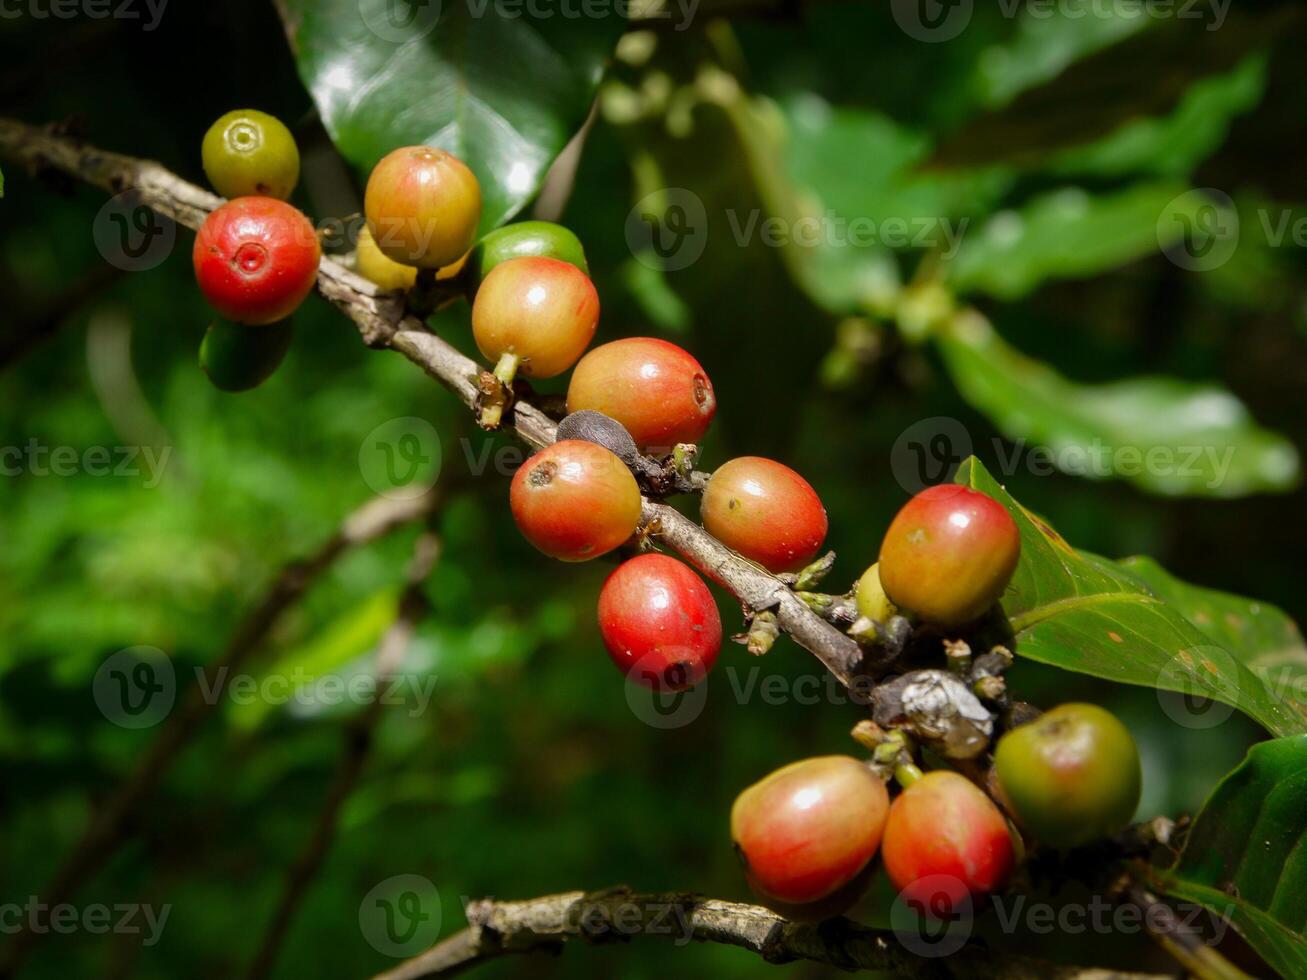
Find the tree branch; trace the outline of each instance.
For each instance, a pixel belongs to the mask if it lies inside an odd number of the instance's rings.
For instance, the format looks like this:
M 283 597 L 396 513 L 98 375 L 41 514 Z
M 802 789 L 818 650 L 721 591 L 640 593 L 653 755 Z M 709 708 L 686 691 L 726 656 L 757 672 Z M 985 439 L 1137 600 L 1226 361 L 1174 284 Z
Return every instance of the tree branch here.
M 862 650 L 854 640 L 816 615 L 778 578 L 734 554 L 692 522 L 667 507 L 646 500 L 645 520 L 656 519 L 653 534 L 669 547 L 685 556 L 754 610 L 775 608 L 781 627 L 847 685 L 862 663 Z M 220 204 L 221 199 L 181 179 L 158 164 L 89 147 L 67 137 L 12 120 L 0 119 L 0 157 L 35 168 L 51 167 L 115 193 L 133 189 L 144 204 L 190 228 L 198 228 L 208 211 Z M 476 410 L 481 366 L 429 331 L 420 319 L 406 312 L 401 295 L 383 292 L 330 257 L 322 258 L 317 290 L 354 322 L 367 346 L 398 351 L 451 391 L 470 409 Z M 556 424 L 527 399 L 516 399 L 505 422 L 526 445 L 538 450 L 554 441 Z
M 371 750 L 374 730 L 384 710 L 385 702 L 378 692 L 345 732 L 345 747 L 313 830 L 304 848 L 287 871 L 282 896 L 267 925 L 258 950 L 246 974 L 252 980 L 261 980 L 271 974 L 278 954 L 300 904 L 321 867 L 333 842 L 341 809 L 352 794 L 362 774 Z M 429 610 L 422 588 L 438 558 L 439 544 L 434 534 L 428 531 L 418 538 L 406 576 L 407 585 L 400 599 L 398 615 L 379 643 L 373 673 L 379 684 L 392 677 L 400 670 L 417 626 Z
M 596 944 L 628 941 L 636 937 L 659 937 L 681 946 L 695 940 L 741 947 L 776 965 L 803 959 L 848 970 L 885 970 L 897 977 L 965 978 L 984 980 L 1164 980 L 1160 975 L 1068 967 L 1021 957 L 995 955 L 969 945 L 946 959 L 922 959 L 904 948 L 891 932 L 873 930 L 841 917 L 818 924 L 793 923 L 765 907 L 710 899 L 687 893 L 634 893 L 624 887 L 595 892 L 578 891 L 515 902 L 475 901 L 466 908 L 469 926 L 418 956 L 378 976 L 373 980 L 413 980 L 448 976 L 507 954 L 559 951 L 568 940 Z
M 338 530 L 309 558 L 286 565 L 253 610 L 241 621 L 218 660 L 207 668 L 205 683 L 195 685 L 169 718 L 138 764 L 107 799 L 96 804 L 90 824 L 43 892 L 40 900 L 51 907 L 65 902 L 90 878 L 131 834 L 131 818 L 219 702 L 205 697 L 203 692 L 222 689 L 230 674 L 242 666 L 260 647 L 277 621 L 345 551 L 375 540 L 429 513 L 435 498 L 430 494 L 409 501 L 376 497 L 347 516 Z M 0 976 L 12 975 L 44 933 L 21 928 L 14 933 L 0 965 Z

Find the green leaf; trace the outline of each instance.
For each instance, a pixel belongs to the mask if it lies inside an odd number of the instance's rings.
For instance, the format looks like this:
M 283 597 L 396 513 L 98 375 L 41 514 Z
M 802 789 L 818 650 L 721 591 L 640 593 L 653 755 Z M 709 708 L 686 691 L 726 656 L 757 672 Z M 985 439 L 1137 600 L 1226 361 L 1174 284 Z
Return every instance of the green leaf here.
M 977 313 L 960 314 L 935 337 L 948 369 L 963 396 L 1021 448 L 1041 447 L 1026 460 L 1094 479 L 1120 478 L 1156 494 L 1228 497 L 1289 489 L 1299 480 L 1298 454 L 1287 440 L 1258 426 L 1242 403 L 1221 388 L 1165 378 L 1135 378 L 1099 385 L 1078 384 L 1016 351 Z
M 1307 712 L 1301 704 L 1279 700 L 1249 668 L 1189 622 L 1181 612 L 1153 593 L 1145 582 L 1123 566 L 1072 547 L 1048 525 L 1015 501 L 974 456 L 963 462 L 954 480 L 993 497 L 1010 511 L 1021 533 L 1021 557 L 1015 574 L 1000 603 L 1014 633 L 1016 654 L 1039 662 L 1117 682 L 1200 695 L 1241 709 L 1275 734 L 1307 733 Z
M 602 17 L 567 17 L 559 0 L 542 0 L 536 13 L 507 18 L 490 0 L 440 4 L 429 0 L 286 0 L 287 26 L 300 73 L 338 150 L 365 175 L 390 150 L 409 144 L 435 144 L 459 156 L 475 172 L 481 184 L 484 206 L 481 231 L 492 228 L 517 212 L 535 194 L 550 164 L 587 117 L 607 56 L 626 25 L 613 6 Z
M 1003 108 L 976 118 L 938 149 L 931 163 L 945 167 L 1000 163 L 1037 167 L 1055 153 L 1100 139 L 1132 120 L 1171 112 L 1197 79 L 1229 71 L 1248 54 L 1269 43 L 1293 14 L 1282 9 L 1252 13 L 1230 11 L 1218 31 L 1202 19 L 1177 17 L 1146 29 L 1073 63 L 1046 84 L 1024 90 Z M 1141 76 L 1156 80 L 1154 84 L 1140 86 L 1136 80 Z
M 1078 187 L 1067 187 L 1034 198 L 1019 209 L 1006 209 L 993 214 L 980 228 L 968 231 L 948 268 L 948 280 L 959 292 L 978 291 L 1009 300 L 1022 297 L 1050 278 L 1087 278 L 1156 252 L 1183 229 L 1182 216 L 1197 222 L 1199 209 L 1215 206 L 1204 196 L 1186 193 L 1187 185 L 1172 181 L 1139 184 L 1110 195 L 1092 195 Z
M 1307 645 L 1296 623 L 1281 610 L 1267 603 L 1193 585 L 1176 578 L 1154 560 L 1143 555 L 1122 560 L 1121 564 L 1146 583 L 1153 593 L 1179 611 L 1194 625 L 1250 668 L 1274 692 L 1301 697 L 1307 696 Z
M 1159 876 L 1158 887 L 1172 897 L 1193 902 L 1224 916 L 1270 965 L 1286 977 L 1307 977 L 1307 863 L 1307 735 L 1266 742 L 1253 747 L 1242 764 L 1222 781 L 1197 816 L 1176 866 Z

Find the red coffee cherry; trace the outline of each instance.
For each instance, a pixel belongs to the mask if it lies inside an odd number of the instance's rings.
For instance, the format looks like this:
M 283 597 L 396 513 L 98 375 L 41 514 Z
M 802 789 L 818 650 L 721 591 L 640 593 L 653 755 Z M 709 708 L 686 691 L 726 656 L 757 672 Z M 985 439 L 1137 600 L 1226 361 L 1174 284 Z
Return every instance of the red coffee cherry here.
M 999 599 L 1016 569 L 1020 551 L 1020 536 L 1017 526 L 1003 506 L 985 494 L 950 483 L 929 488 L 917 494 L 897 514 L 886 533 L 880 552 L 879 576 L 885 592 L 894 604 L 918 615 L 923 621 L 945 627 L 958 627 L 979 618 Z
M 994 760 L 1002 794 L 1023 828 L 1042 843 L 1057 847 L 1074 847 L 1115 834 L 1129 825 L 1139 801 L 1142 784 L 1138 751 L 1129 730 L 1111 713 L 1093 704 L 1074 703 L 1058 706 L 1031 722 L 1011 730 L 999 741 Z
M 713 473 L 702 496 L 701 515 L 704 527 L 714 536 L 744 556 L 774 572 L 794 571 L 808 565 L 818 553 L 828 529 L 826 513 L 816 492 L 798 473 L 783 464 L 760 457 L 739 457 L 724 464 Z
M 314 228 L 305 215 L 287 203 L 270 197 L 248 196 L 231 200 L 209 214 L 197 235 L 193 251 L 193 263 L 197 281 L 207 300 L 222 316 L 239 323 L 263 325 L 287 318 L 302 302 L 315 285 L 321 252 Z
M 610 574 L 601 591 L 598 603 L 598 619 L 603 640 L 613 662 L 630 678 L 655 690 L 679 690 L 691 687 L 704 678 L 717 659 L 722 639 L 722 628 L 716 604 L 703 580 L 683 563 L 665 555 L 650 553 L 626 561 Z
M 599 316 L 599 298 L 588 276 L 571 263 L 549 257 L 525 257 L 506 261 L 493 268 L 478 290 L 471 313 L 475 342 L 484 356 L 497 364 L 496 373 L 507 383 L 517 371 L 529 377 L 546 378 L 561 374 L 574 364 L 594 336 Z
M 891 804 L 882 842 L 882 859 L 891 883 L 907 903 L 938 918 L 946 918 L 970 899 L 999 889 L 1006 883 L 1014 863 L 1014 845 L 1005 818 L 988 796 L 963 776 L 952 771 L 941 770 L 929 772 L 906 788 Z
M 568 412 L 587 409 L 600 412 L 624 424 L 643 453 L 664 455 L 678 443 L 698 443 L 715 415 L 716 401 L 711 383 L 699 362 L 684 349 L 660 339 L 641 337 L 614 341 L 589 351 L 576 365 L 567 394 Z
M 368 228 L 381 251 L 395 262 L 426 269 L 438 269 L 452 264 L 471 249 L 481 214 L 482 202 L 478 179 L 460 159 L 439 148 L 427 146 L 409 146 L 392 151 L 375 166 L 367 183 L 364 205 Z
M 737 798 L 731 811 L 731 834 L 752 888 L 762 898 L 790 904 L 810 904 L 832 895 L 859 876 L 880 845 L 890 803 L 884 782 L 860 761 L 847 756 L 825 756 L 803 760 L 778 769 L 743 791 Z
M 528 541 L 545 554 L 566 561 L 585 561 L 603 554 L 621 545 L 634 533 L 641 516 L 641 495 L 634 477 L 618 457 L 601 446 L 577 440 L 559 441 L 535 454 L 518 470 L 511 484 L 510 505 L 515 522 Z

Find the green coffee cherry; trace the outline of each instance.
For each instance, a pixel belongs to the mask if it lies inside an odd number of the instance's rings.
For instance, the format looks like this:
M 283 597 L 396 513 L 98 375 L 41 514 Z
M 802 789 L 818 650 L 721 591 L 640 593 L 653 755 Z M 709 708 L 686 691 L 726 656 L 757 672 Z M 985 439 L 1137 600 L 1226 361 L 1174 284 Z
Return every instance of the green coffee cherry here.
M 870 566 L 859 579 L 856 588 L 856 603 L 859 614 L 883 624 L 897 613 L 897 609 L 886 595 L 880 581 L 879 572 L 879 562 Z
M 290 346 L 293 334 L 292 321 L 288 319 L 271 324 L 252 326 L 221 320 L 215 322 L 207 329 L 199 351 L 199 363 L 216 388 L 228 392 L 237 392 L 252 389 L 268 379 L 280 365 Z
M 1129 731 L 1115 716 L 1094 704 L 1072 703 L 1059 706 L 1031 722 L 1009 731 L 999 742 L 995 756 L 996 772 L 1003 795 L 1024 829 L 1040 842 L 1055 847 L 1074 847 L 1115 834 L 1128 825 L 1138 804 L 1142 784 L 1138 751 Z
M 229 198 L 251 195 L 261 195 L 287 200 L 298 182 L 300 164 L 299 153 L 294 139 L 287 127 L 271 115 L 255 110 L 237 110 L 223 115 L 207 131 L 202 144 L 202 167 L 217 193 Z
M 492 269 L 510 259 L 532 256 L 541 256 L 558 259 L 571 263 L 589 275 L 588 266 L 580 240 L 568 229 L 560 225 L 544 221 L 525 221 L 495 229 L 482 238 L 471 251 L 464 275 L 469 295 L 473 294 Z

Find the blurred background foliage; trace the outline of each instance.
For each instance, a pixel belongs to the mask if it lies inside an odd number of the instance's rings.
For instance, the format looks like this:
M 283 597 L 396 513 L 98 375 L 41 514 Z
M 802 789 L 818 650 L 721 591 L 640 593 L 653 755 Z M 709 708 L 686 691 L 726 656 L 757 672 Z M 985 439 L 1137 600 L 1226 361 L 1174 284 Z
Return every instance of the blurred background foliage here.
M 707 468 L 735 454 L 776 455 L 806 474 L 827 503 L 839 582 L 851 581 L 875 555 L 882 529 L 906 496 L 890 466 L 896 438 L 921 418 L 956 418 L 994 472 L 1013 439 L 1235 446 L 1231 480 L 1216 487 L 1036 474 L 1023 464 L 1003 477 L 1010 490 L 1079 547 L 1115 557 L 1145 552 L 1188 581 L 1268 600 L 1303 618 L 1301 558 L 1307 543 L 1295 458 L 1306 438 L 1303 250 L 1267 234 L 1265 220 L 1302 219 L 1299 55 L 1307 33 L 1289 5 L 1246 4 L 1213 21 L 1120 16 L 1111 5 L 977 9 L 956 38 L 932 44 L 906 34 L 887 5 L 794 3 L 715 21 L 707 0 L 688 31 L 662 23 L 622 38 L 608 67 L 569 193 L 507 195 L 503 206 L 560 218 L 582 237 L 604 306 L 600 339 L 652 333 L 688 346 L 712 374 L 721 409 L 703 452 Z M 746 898 L 725 827 L 734 793 L 775 766 L 811 754 L 847 751 L 857 707 L 740 696 L 765 676 L 814 677 L 813 660 L 786 640 L 762 661 L 729 646 L 696 721 L 661 731 L 635 717 L 599 644 L 592 606 L 607 565 L 560 568 L 531 551 L 511 525 L 504 472 L 469 473 L 490 443 L 456 402 L 399 356 L 366 352 L 351 325 L 316 297 L 297 316 L 297 339 L 283 368 L 259 390 L 233 397 L 213 390 L 195 364 L 207 312 L 191 277 L 188 235 L 150 272 L 109 275 L 90 233 L 103 196 L 88 187 L 46 188 L 11 170 L 0 207 L 4 341 L 60 322 L 0 379 L 0 446 L 172 447 L 162 478 L 23 473 L 0 478 L 0 878 L 5 902 L 38 892 L 101 798 L 137 759 L 152 735 L 110 725 L 91 699 L 91 680 L 106 655 L 139 644 L 165 650 L 184 681 L 209 662 L 282 565 L 313 550 L 370 491 L 358 464 L 364 436 L 394 417 L 420 416 L 441 434 L 447 492 L 437 522 L 445 551 L 425 590 L 432 606 L 404 669 L 436 681 L 427 711 L 387 710 L 372 760 L 283 951 L 278 976 L 367 974 L 388 965 L 357 926 L 361 897 L 387 876 L 415 872 L 438 885 L 447 934 L 462 923 L 461 897 L 518 897 L 619 883 Z M 159 944 L 141 949 L 139 936 L 63 936 L 43 944 L 29 975 L 231 976 L 245 965 L 325 795 L 348 710 L 226 703 L 133 826 L 134 838 L 77 901 L 171 903 Z M 21 17 L 0 21 L 0 108 L 27 121 L 73 120 L 97 146 L 151 157 L 200 184 L 199 141 L 211 120 L 232 107 L 257 106 L 291 123 L 306 159 L 296 202 L 317 219 L 358 212 L 361 158 L 337 155 L 270 3 L 170 4 L 152 32 L 131 21 Z M 252 671 L 362 672 L 390 619 L 416 531 L 409 529 L 345 556 L 278 627 Z M 1192 810 L 1261 732 L 1238 716 L 1211 730 L 1175 726 L 1151 693 L 1021 664 L 1010 681 L 1028 700 L 1097 699 L 1127 718 L 1145 754 L 1144 816 Z M 803 215 L 967 221 L 956 256 L 920 248 L 776 248 L 732 238 L 727 215 Z M 647 943 L 487 967 L 486 976 L 816 976 L 811 966 L 769 967 L 740 950 Z M 699 261 L 666 273 L 632 255 L 624 232 L 633 203 L 664 188 L 686 188 L 704 203 L 711 231 Z M 1218 267 L 1191 272 L 1167 257 L 1162 217 L 1190 187 L 1219 189 L 1240 217 L 1238 248 Z M 982 344 L 940 326 L 951 304 L 974 304 L 996 331 Z M 388 77 L 397 101 L 425 106 L 431 78 Z M 473 354 L 464 308 L 440 316 L 441 333 Z M 1089 946 L 1022 938 L 1033 951 L 1074 961 Z M 585 26 L 587 51 L 615 42 L 622 25 Z M 482 57 L 483 86 L 524 66 Z M 356 14 L 353 4 L 303 4 L 306 17 Z M 875 890 L 855 916 L 880 921 L 884 895 Z M 1144 952 L 1124 944 L 1106 957 L 1138 967 Z M 585 114 L 587 91 L 550 90 Z

